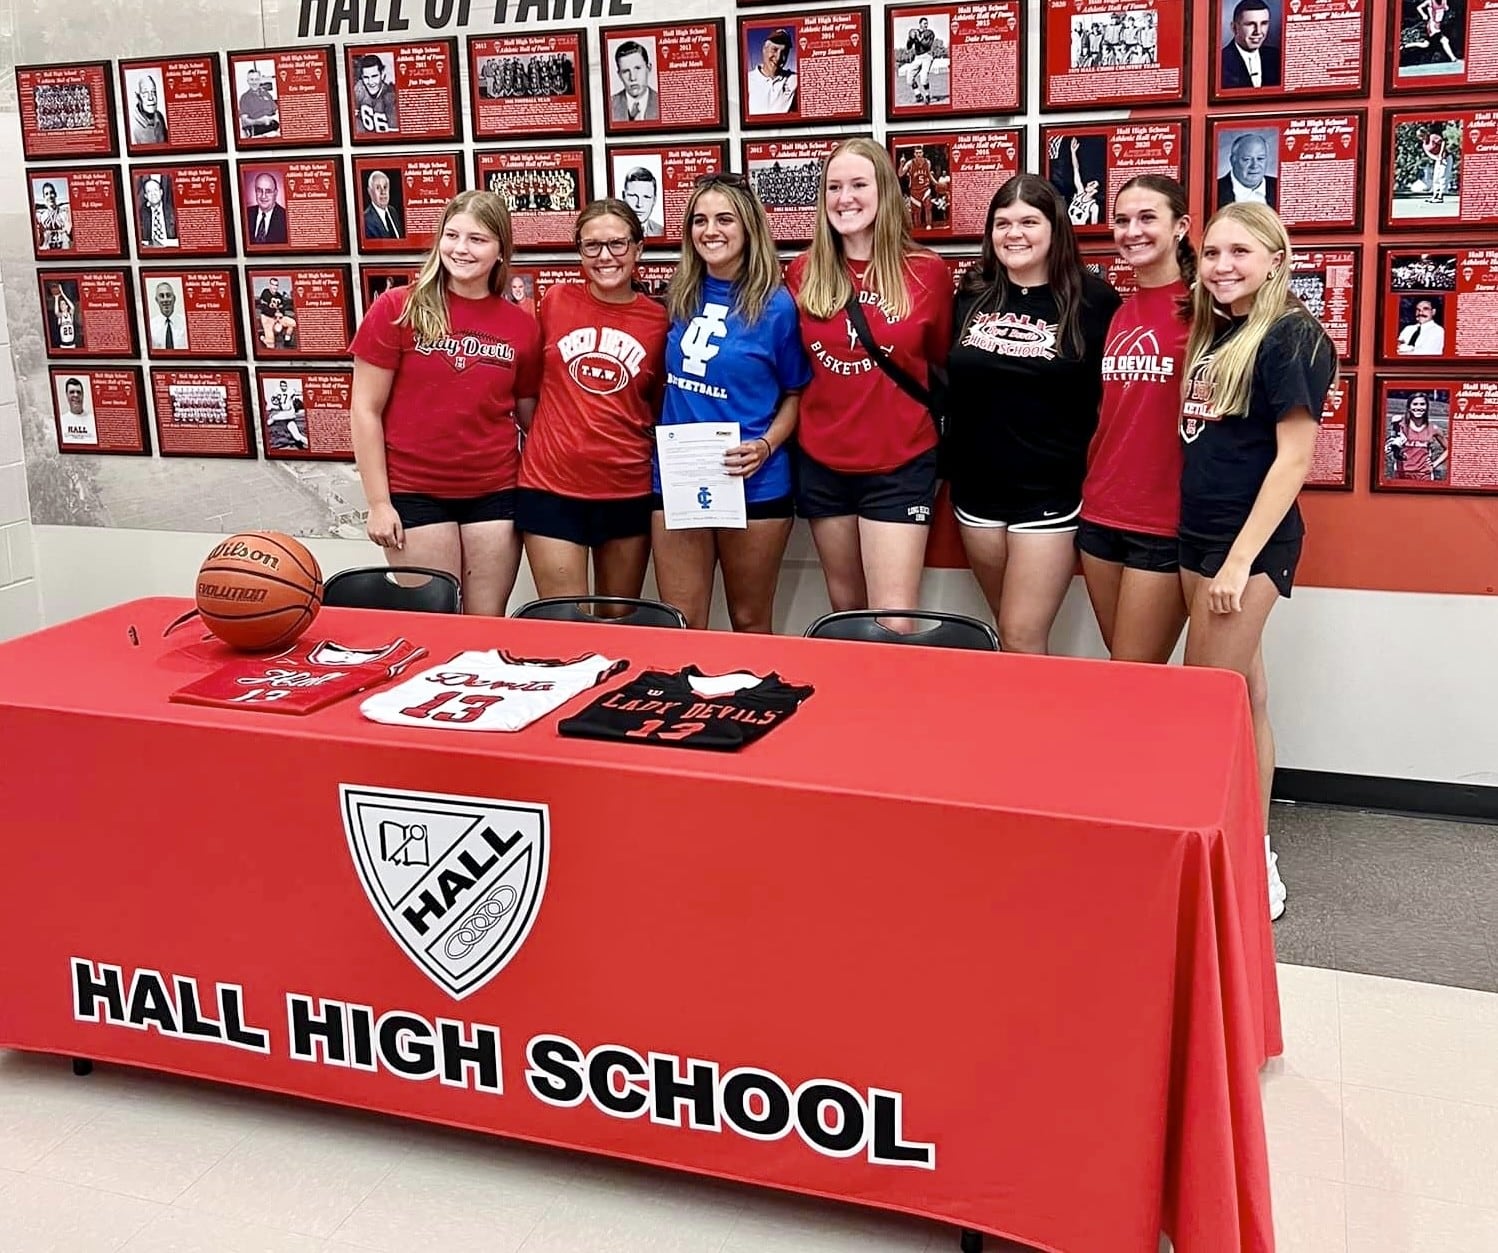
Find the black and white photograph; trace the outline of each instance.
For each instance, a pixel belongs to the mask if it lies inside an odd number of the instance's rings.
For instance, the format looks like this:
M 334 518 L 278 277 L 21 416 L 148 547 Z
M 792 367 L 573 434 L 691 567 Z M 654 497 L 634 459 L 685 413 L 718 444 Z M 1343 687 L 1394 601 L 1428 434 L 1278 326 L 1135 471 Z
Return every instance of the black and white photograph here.
M 353 126 L 356 134 L 384 134 L 398 132 L 400 128 L 395 84 L 394 55 L 387 52 L 361 54 L 353 63 L 354 76 L 351 88 Z
M 816 157 L 794 158 L 777 158 L 770 162 L 750 162 L 746 172 L 754 192 L 767 209 L 812 208 L 818 205 L 821 194 L 822 160 Z
M 292 277 L 289 273 L 267 275 L 258 272 L 253 279 L 254 286 L 251 293 L 253 308 L 253 331 L 262 346 L 271 350 L 294 351 L 299 347 Z
M 484 99 L 530 98 L 572 95 L 576 89 L 577 71 L 575 55 L 569 52 L 553 52 L 541 54 L 481 57 L 477 63 L 477 79 L 479 95 Z
M 1218 74 L 1216 83 L 1218 91 L 1229 92 L 1262 89 L 1280 89 L 1283 85 L 1283 0 L 1220 0 Z
M 532 170 L 493 171 L 488 174 L 486 189 L 502 197 L 511 212 L 574 212 L 579 208 L 577 171 L 571 169 L 541 168 Z
M 126 100 L 124 104 L 129 137 L 132 145 L 162 145 L 169 141 L 169 125 L 162 87 L 163 78 L 160 66 L 144 66 L 137 68 L 126 68 L 123 73 Z
M 149 346 L 154 349 L 179 352 L 190 350 L 182 283 L 180 276 L 159 277 L 150 284 L 149 295 L 150 304 L 147 313 Z
M 73 218 L 67 179 L 59 176 L 32 176 L 31 181 L 32 213 L 36 228 L 35 237 L 38 252 L 64 252 L 73 249 Z
M 139 225 L 141 246 L 154 249 L 178 247 L 179 241 L 175 193 L 172 175 L 154 170 L 148 173 L 138 173 L 134 175 L 137 221 Z
M 311 445 L 307 435 L 302 380 L 295 378 L 261 378 L 266 439 L 269 451 L 289 452 L 308 449 Z
M 635 213 L 642 226 L 647 239 L 662 237 L 665 233 L 663 216 L 662 173 L 662 161 L 659 155 L 635 153 L 613 155 L 610 185 L 617 196 L 625 201 Z
M 96 124 L 91 91 L 86 83 L 64 84 L 41 84 L 34 87 L 32 93 L 37 129 L 44 132 L 91 131 Z
M 275 62 L 268 57 L 264 62 L 238 60 L 232 62 L 235 122 L 239 137 L 246 139 L 263 139 L 279 137 L 281 132 L 280 107 L 276 92 Z
M 1150 67 L 1158 64 L 1158 16 L 1153 7 L 1074 15 L 1072 20 L 1070 46 L 1070 69 L 1078 70 Z
M 894 157 L 897 173 L 914 228 L 919 231 L 941 228 L 950 225 L 951 183 L 951 163 L 950 150 L 947 144 L 934 142 L 895 147 Z
M 632 32 L 627 38 L 605 38 L 606 68 L 610 120 L 614 122 L 660 121 L 660 105 L 656 39 L 652 36 Z
M 1218 208 L 1232 203 L 1262 203 L 1273 209 L 1279 209 L 1279 132 L 1273 128 L 1240 128 L 1225 127 L 1218 130 L 1213 176 L 1216 182 L 1214 206 Z
M 950 102 L 950 14 L 945 11 L 893 17 L 889 54 L 894 64 L 892 107 L 907 107 L 917 105 L 943 105 Z
M 1412 255 L 1403 254 L 1393 259 L 1390 268 L 1390 291 L 1401 293 L 1419 291 L 1455 292 L 1457 285 L 1457 256 L 1453 253 L 1421 253 Z
M 1046 142 L 1047 155 L 1046 176 L 1066 202 L 1070 221 L 1076 227 L 1098 226 L 1103 220 L 1103 199 L 1107 175 L 1107 139 L 1101 135 L 1074 135 L 1059 132 L 1048 135 Z

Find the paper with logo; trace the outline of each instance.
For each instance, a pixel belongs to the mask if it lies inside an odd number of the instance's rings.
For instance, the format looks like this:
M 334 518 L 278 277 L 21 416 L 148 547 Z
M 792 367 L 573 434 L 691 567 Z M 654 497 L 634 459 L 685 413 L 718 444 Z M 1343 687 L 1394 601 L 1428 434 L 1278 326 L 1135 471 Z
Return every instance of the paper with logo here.
M 542 804 L 344 784 L 339 786 L 343 824 L 354 864 L 373 909 L 399 946 L 433 982 L 456 999 L 463 999 L 493 978 L 517 954 L 535 920 L 545 889 L 549 864 L 549 810 Z
M 655 427 L 665 523 L 667 530 L 713 527 L 746 528 L 747 518 L 744 478 L 728 474 L 723 455 L 741 442 L 739 423 L 698 422 Z

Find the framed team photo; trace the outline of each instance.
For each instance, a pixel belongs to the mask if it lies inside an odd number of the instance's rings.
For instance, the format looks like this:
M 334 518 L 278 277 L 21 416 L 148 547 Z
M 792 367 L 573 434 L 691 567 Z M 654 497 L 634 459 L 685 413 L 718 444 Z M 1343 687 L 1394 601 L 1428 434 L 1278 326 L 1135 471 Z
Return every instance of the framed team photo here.
M 1143 122 L 1043 125 L 1041 129 L 1042 171 L 1067 204 L 1069 219 L 1080 238 L 1111 236 L 1111 209 L 1118 191 L 1128 179 L 1144 173 L 1161 174 L 1186 184 L 1188 124 L 1184 118 Z
M 133 165 L 129 167 L 132 212 L 137 248 L 140 258 L 208 257 L 218 258 L 235 256 L 229 167 L 225 161 L 160 165 Z
M 1377 344 L 1378 361 L 1388 363 L 1419 359 L 1422 363 L 1498 361 L 1498 322 L 1492 315 L 1498 307 L 1498 246 L 1410 248 L 1385 246 L 1380 249 L 1381 284 Z
M 980 0 L 974 3 L 906 4 L 886 7 L 886 114 L 891 121 L 928 117 L 971 117 L 1022 112 L 1024 97 L 1025 7 L 1021 0 Z
M 332 44 L 238 51 L 227 54 L 230 85 L 230 126 L 237 149 L 325 147 L 342 145 L 339 103 L 336 99 L 337 85 L 336 54 Z
M 610 195 L 628 202 L 643 226 L 647 246 L 681 242 L 686 207 L 698 179 L 728 169 L 728 152 L 725 140 L 699 143 L 680 143 L 658 146 L 608 146 L 606 153 Z
M 817 221 L 822 212 L 822 175 L 825 161 L 846 135 L 802 136 L 783 139 L 744 139 L 741 143 L 741 169 L 766 211 L 776 243 L 801 244 L 810 242 Z
M 544 34 L 471 36 L 467 38 L 469 99 L 475 139 L 485 140 L 558 136 L 587 138 L 591 133 L 591 117 L 588 105 L 586 31 L 564 30 Z
M 344 48 L 350 142 L 357 146 L 380 144 L 450 141 L 462 139 L 462 123 L 458 90 L 458 51 L 456 38 L 404 43 L 348 45 Z
M 666 131 L 719 130 L 727 128 L 725 23 L 721 17 L 700 22 L 601 28 L 598 33 L 602 74 L 606 92 L 605 130 L 609 135 Z
M 1359 277 L 1362 271 L 1363 253 L 1361 246 L 1344 248 L 1313 246 L 1294 252 L 1289 288 L 1321 324 L 1336 348 L 1340 364 L 1350 366 L 1356 364 L 1360 301 Z
M 121 260 L 129 257 L 120 171 L 117 166 L 97 167 L 62 167 L 28 171 L 27 178 L 30 193 L 33 253 L 38 261 Z
M 1498 495 L 1498 457 L 1493 456 L 1493 437 L 1498 428 L 1498 379 L 1414 375 L 1377 375 L 1371 446 L 1372 484 L 1374 490 Z
M 349 251 L 343 207 L 343 166 L 337 157 L 297 157 L 237 161 L 235 176 L 240 188 L 240 236 L 244 255 L 340 254 Z
M 917 239 L 967 241 L 983 239 L 989 202 L 999 186 L 1024 168 L 1023 132 L 1017 127 L 969 132 L 930 132 L 890 133 L 887 141 Z
M 355 328 L 352 268 L 346 264 L 310 266 L 250 266 L 245 271 L 245 298 L 252 352 L 257 360 L 296 359 L 346 359 Z
M 1103 107 L 1185 104 L 1189 95 L 1189 77 L 1186 54 L 1192 6 L 1176 0 L 1046 0 L 1041 23 L 1041 111 L 1071 111 Z
M 361 307 L 362 313 L 367 313 L 376 299 L 387 290 L 408 286 L 416 279 L 420 267 L 418 262 L 402 263 L 362 263 L 358 266 Z
M 1280 103 L 1290 98 L 1367 96 L 1370 7 L 1366 0 L 1214 0 L 1216 13 L 1215 50 L 1211 58 L 1211 102 Z
M 146 329 L 146 355 L 153 360 L 190 360 L 244 357 L 244 338 L 240 315 L 239 274 L 234 267 L 173 269 L 142 266 L 139 272 L 140 294 Z
M 267 460 L 316 460 L 353 462 L 350 416 L 353 371 L 350 367 L 263 368 L 256 371 L 256 403 L 260 428 L 260 442 Z
M 118 64 L 122 121 L 129 156 L 163 156 L 180 153 L 222 153 L 226 151 L 225 125 L 221 89 L 221 61 L 218 52 L 187 56 L 122 60 Z
M 1494 24 L 1498 19 L 1498 0 L 1388 0 L 1388 56 L 1386 83 L 1387 91 L 1424 94 L 1471 90 L 1498 84 L 1498 60 L 1489 52 Z
M 1384 230 L 1396 231 L 1498 225 L 1498 194 L 1492 190 L 1498 183 L 1498 110 L 1426 108 L 1385 113 Z
M 474 153 L 476 186 L 502 196 L 509 209 L 517 249 L 571 249 L 573 238 L 573 226 L 578 210 L 592 198 L 591 153 L 587 148 L 570 147 L 550 149 L 497 149 Z
M 1276 210 L 1290 230 L 1358 231 L 1362 224 L 1365 113 L 1360 110 L 1337 114 L 1249 115 L 1212 119 L 1209 143 L 1209 203 L 1212 211 L 1230 203 L 1260 202 Z
M 150 367 L 149 376 L 157 446 L 162 456 L 256 459 L 257 450 L 250 426 L 248 402 L 250 391 L 248 368 L 241 366 L 219 366 L 211 367 Z
M 139 365 L 48 367 L 58 452 L 66 454 L 150 456 L 151 446 L 145 406 L 143 373 Z
M 45 354 L 49 357 L 135 358 L 139 355 L 129 270 L 122 268 L 95 268 L 87 269 L 45 269 L 36 274 L 41 304 Z
M 1308 489 L 1354 491 L 1355 442 L 1357 378 L 1353 375 L 1340 375 L 1328 391 L 1317 433 L 1311 468 L 1304 485 Z
M 870 9 L 866 7 L 817 12 L 738 17 L 740 124 L 746 129 L 834 123 L 866 123 L 870 121 Z
M 446 204 L 462 189 L 461 153 L 455 152 L 357 156 L 352 157 L 354 198 L 358 248 L 361 253 L 402 252 L 425 252 L 431 247 Z
M 28 162 L 97 157 L 113 158 L 119 155 L 115 115 L 115 95 L 108 61 L 16 66 L 15 76 L 23 155 Z

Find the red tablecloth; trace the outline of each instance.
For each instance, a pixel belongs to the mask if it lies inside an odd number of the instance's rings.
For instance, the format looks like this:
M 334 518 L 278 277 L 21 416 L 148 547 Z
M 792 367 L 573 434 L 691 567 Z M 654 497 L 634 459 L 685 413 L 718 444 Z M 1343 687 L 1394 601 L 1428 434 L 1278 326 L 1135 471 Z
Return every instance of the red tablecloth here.
M 193 630 L 159 638 L 183 601 L 141 600 L 0 646 L 0 729 L 6 784 L 1 852 L 10 889 L 0 920 L 0 1045 L 154 1067 L 921 1214 L 1069 1253 L 1152 1253 L 1162 1226 L 1182 1253 L 1273 1249 L 1258 1069 L 1281 1045 L 1250 722 L 1242 680 L 1224 673 L 730 634 L 325 610 L 312 634 L 359 647 L 406 635 L 443 661 L 461 649 L 500 647 L 522 656 L 570 657 L 597 650 L 640 667 L 774 671 L 817 690 L 794 717 L 739 755 L 560 738 L 555 715 L 517 734 L 480 735 L 370 724 L 351 701 L 302 718 L 169 704 L 168 694 L 229 657 Z M 341 811 L 340 785 L 545 806 L 545 890 L 505 967 L 464 1000 L 450 994 L 395 942 L 360 879 Z M 461 875 L 441 882 L 454 911 L 465 908 Z M 666 1069 L 699 1085 L 672 1100 Z

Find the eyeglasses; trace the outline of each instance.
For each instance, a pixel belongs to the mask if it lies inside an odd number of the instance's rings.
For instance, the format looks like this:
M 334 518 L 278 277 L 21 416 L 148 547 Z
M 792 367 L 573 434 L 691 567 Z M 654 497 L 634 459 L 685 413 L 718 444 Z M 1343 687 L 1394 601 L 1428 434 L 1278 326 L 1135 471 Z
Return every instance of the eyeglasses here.
M 586 240 L 578 242 L 578 250 L 584 257 L 595 258 L 601 255 L 605 247 L 612 256 L 624 256 L 635 241 L 624 237 L 605 240 Z
M 717 185 L 724 185 L 736 187 L 748 190 L 752 190 L 749 180 L 745 174 L 729 171 L 723 171 L 700 176 L 694 180 L 693 188 L 702 188 Z

